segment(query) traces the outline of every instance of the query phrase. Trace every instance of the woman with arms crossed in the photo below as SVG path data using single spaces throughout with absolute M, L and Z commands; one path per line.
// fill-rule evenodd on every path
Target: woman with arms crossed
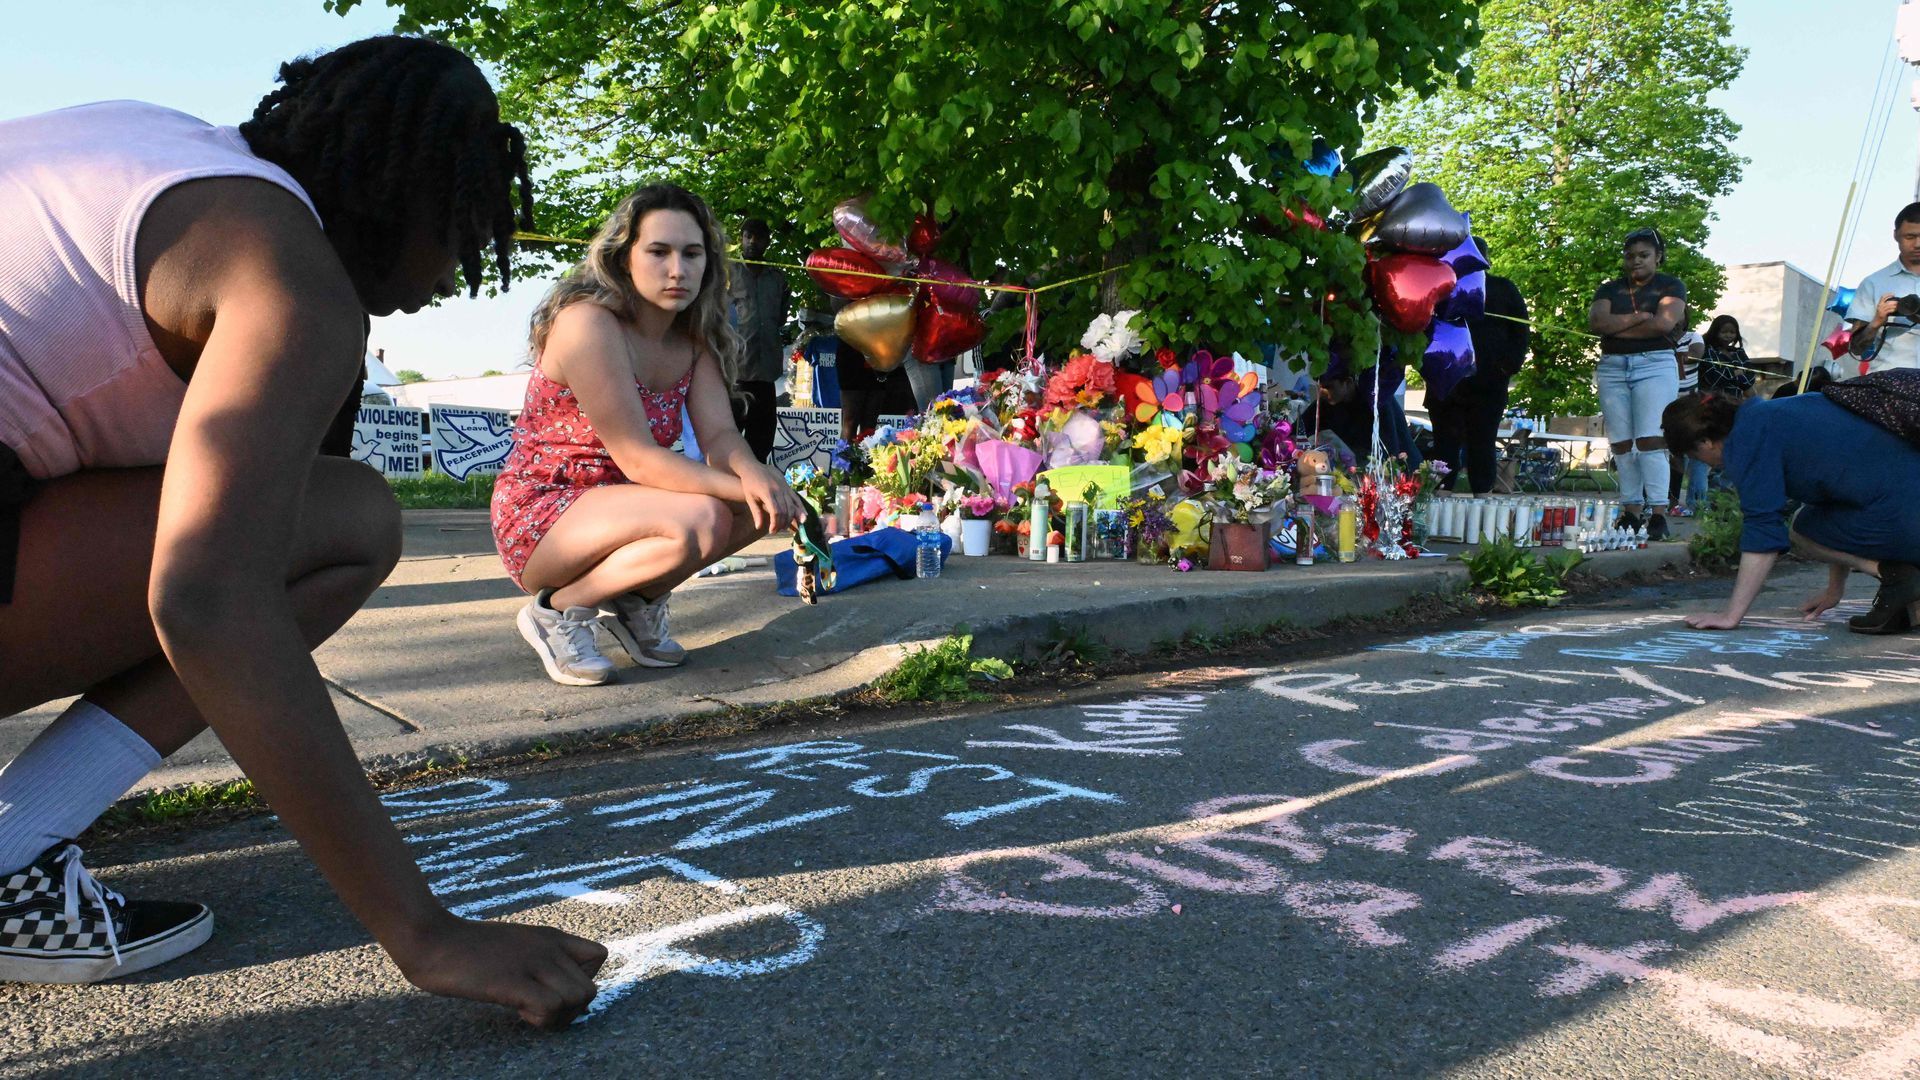
M 492 89 L 465 55 L 429 40 L 385 36 L 284 65 L 277 88 L 236 131 L 140 102 L 111 102 L 0 123 L 0 251 L 0 516 L 0 716 L 75 693 L 82 695 L 0 774 L 0 980 L 87 983 L 151 967 L 199 946 L 212 930 L 201 904 L 125 900 L 93 880 L 70 841 L 160 760 L 209 726 L 339 894 L 413 984 L 432 992 L 505 1004 L 536 1024 L 563 1024 L 591 1001 L 604 948 L 550 928 L 457 919 L 439 905 L 361 770 L 308 651 L 340 627 L 382 581 L 399 556 L 399 513 L 384 478 L 359 463 L 316 456 L 323 434 L 361 375 L 366 315 L 415 310 L 454 289 L 456 266 L 476 290 L 488 251 L 505 284 L 512 235 L 531 207 L 521 134 L 500 121 Z
M 1681 367 L 1674 350 L 1677 337 L 1685 328 L 1686 288 L 1677 278 L 1658 272 L 1665 259 L 1665 245 L 1657 230 L 1648 228 L 1632 230 L 1622 241 L 1622 276 L 1600 285 L 1590 308 L 1589 329 L 1602 337 L 1602 355 L 1595 372 L 1606 432 L 1618 470 L 1622 508 L 1621 526 L 1631 531 L 1644 524 L 1650 540 L 1664 540 L 1669 532 L 1663 512 L 1667 505 L 1669 480 L 1668 448 L 1660 429 L 1662 411 L 1677 395 Z
M 802 502 L 773 467 L 758 461 L 735 427 L 728 394 L 743 351 L 726 313 L 724 237 L 705 203 L 680 187 L 656 183 L 625 198 L 591 242 L 586 257 L 544 299 L 531 318 L 533 370 L 511 452 L 496 486 L 491 509 L 497 545 L 510 577 L 535 596 L 518 616 L 518 627 L 556 683 L 596 686 L 613 678 L 613 666 L 594 644 L 593 623 L 598 618 L 639 665 L 664 668 L 685 662 L 685 650 L 671 639 L 667 618 L 669 592 L 699 570 L 771 532 L 792 528 L 803 517 Z M 683 435 L 683 416 L 691 419 L 704 464 L 668 449 Z

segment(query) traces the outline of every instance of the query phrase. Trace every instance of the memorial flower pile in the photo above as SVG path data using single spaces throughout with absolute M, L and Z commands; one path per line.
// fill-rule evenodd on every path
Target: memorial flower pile
M 1055 470 L 1117 466 L 1120 482 L 1101 478 L 1110 497 L 1102 511 L 1082 469 L 1066 484 L 1071 501 L 1085 504 L 1101 554 L 1159 561 L 1204 560 L 1210 524 L 1262 524 L 1271 508 L 1288 499 L 1297 449 L 1289 411 L 1270 399 L 1257 374 L 1231 356 L 1200 349 L 1184 355 L 1166 347 L 1148 350 L 1135 327 L 1136 311 L 1096 317 L 1072 352 L 1055 366 L 983 373 L 976 385 L 944 393 L 909 423 L 883 426 L 857 446 L 838 446 L 831 470 L 795 479 L 810 495 L 863 475 L 883 505 L 879 520 L 914 511 L 926 497 L 943 515 L 990 520 L 1001 550 L 1021 550 L 1013 542 L 1031 533 L 1034 486 Z M 1049 533 L 1065 526 L 1066 499 L 1056 490 L 1048 508 Z M 1444 473 L 1428 465 L 1415 474 L 1421 493 L 1435 489 Z M 1369 505 L 1382 493 L 1376 483 Z

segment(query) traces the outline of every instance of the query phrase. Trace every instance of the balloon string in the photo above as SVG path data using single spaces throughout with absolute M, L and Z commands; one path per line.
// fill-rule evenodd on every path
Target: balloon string
M 1134 266 L 1136 261 L 1040 286 L 1031 286 L 970 280 L 960 281 L 837 268 L 815 268 L 799 263 L 750 259 L 736 256 L 729 260 L 741 264 L 802 271 L 819 270 L 839 276 L 848 276 L 918 284 L 952 286 L 987 291 L 1003 291 L 1030 295 L 1043 293 L 1107 276 Z M 528 232 L 515 232 L 514 239 L 536 242 L 586 246 L 588 241 Z

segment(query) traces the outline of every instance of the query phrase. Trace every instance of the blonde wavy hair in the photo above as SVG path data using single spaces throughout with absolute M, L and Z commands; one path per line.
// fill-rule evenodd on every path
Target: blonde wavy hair
M 643 303 L 626 266 L 642 220 L 649 213 L 662 209 L 687 212 L 700 226 L 708 257 L 694 303 L 676 318 L 674 326 L 690 335 L 697 352 L 711 353 L 719 363 L 724 384 L 733 395 L 745 347 L 729 318 L 727 241 L 725 233 L 703 200 L 677 185 L 661 183 L 642 187 L 625 198 L 591 239 L 585 257 L 548 291 L 530 319 L 530 357 L 536 363 L 558 314 L 572 304 L 583 302 L 599 305 L 624 321 L 633 321 Z

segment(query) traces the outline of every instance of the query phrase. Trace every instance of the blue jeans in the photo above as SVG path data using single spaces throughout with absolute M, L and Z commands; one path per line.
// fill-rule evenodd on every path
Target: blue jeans
M 1608 441 L 1614 445 L 1662 437 L 1661 419 L 1663 411 L 1678 395 L 1678 367 L 1673 351 L 1666 349 L 1639 353 L 1603 355 L 1596 369 L 1597 387 Z M 1615 449 L 1623 506 L 1664 512 L 1669 496 L 1669 465 L 1667 451 L 1631 448 L 1624 452 Z
M 1686 506 L 1697 513 L 1705 509 L 1709 488 L 1709 465 L 1689 456 L 1686 460 Z
M 950 389 L 954 381 L 955 361 L 950 360 L 937 364 L 925 364 L 910 355 L 903 366 L 918 410 L 924 411 L 936 397 Z

